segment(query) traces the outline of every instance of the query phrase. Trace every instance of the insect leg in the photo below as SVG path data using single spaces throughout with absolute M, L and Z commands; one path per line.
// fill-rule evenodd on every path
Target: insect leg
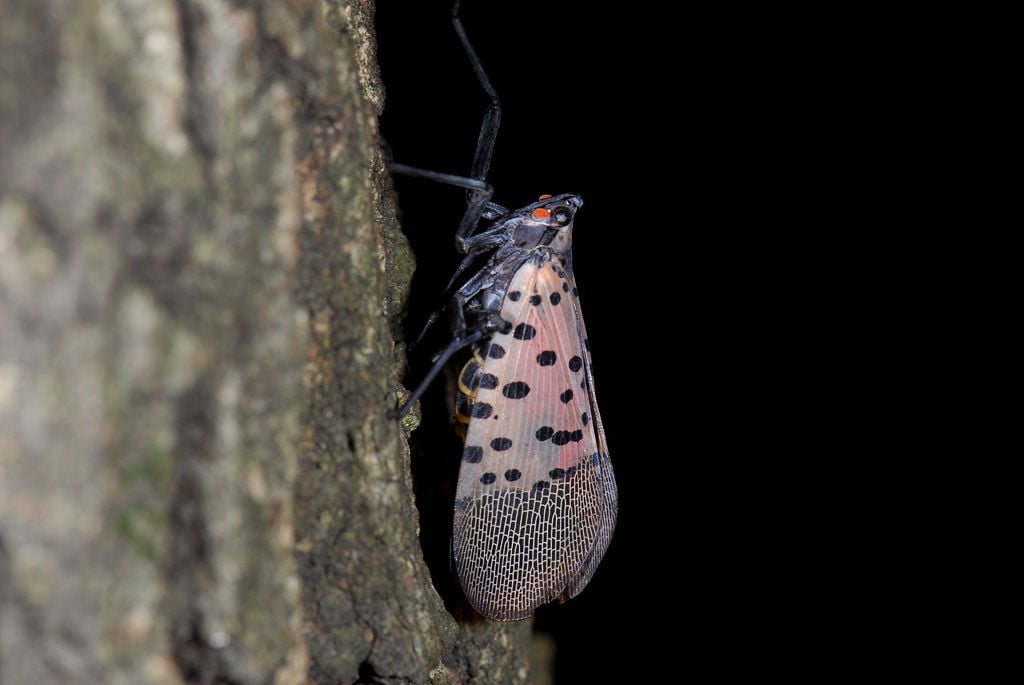
M 463 338 L 454 338 L 448 345 L 437 357 L 431 369 L 405 402 L 399 409 L 388 412 L 387 417 L 393 419 L 401 419 L 409 410 L 414 402 L 419 399 L 451 357 L 460 350 L 490 335 L 489 331 L 479 330 Z
M 450 358 L 461 349 L 491 335 L 493 332 L 511 325 L 500 317 L 499 310 L 492 307 L 467 307 L 467 303 L 477 294 L 493 286 L 493 276 L 485 271 L 481 271 L 468 280 L 453 296 L 448 306 L 452 316 L 451 328 L 452 332 L 452 339 L 444 349 L 433 358 L 433 366 L 400 409 L 388 413 L 389 418 L 399 419 L 406 414 L 411 406 L 423 393 Z M 471 328 L 467 323 L 467 311 L 473 318 L 472 332 L 467 333 Z M 428 328 L 436 319 L 439 312 L 434 312 L 427 324 Z
M 501 116 L 501 105 L 496 91 L 490 81 L 477 54 L 470 41 L 462 23 L 460 15 L 460 0 L 453 0 L 452 17 L 453 26 L 481 87 L 489 98 L 489 103 L 485 111 L 477 143 L 471 174 L 473 178 L 486 179 L 491 164 Z M 467 208 L 456 235 L 456 244 L 461 253 L 465 253 L 464 241 L 471 236 L 479 221 L 480 215 L 476 215 L 477 207 L 482 207 L 489 201 L 490 195 L 485 198 L 471 191 L 469 195 Z
M 471 174 L 467 177 L 422 169 L 391 161 L 387 165 L 392 172 L 432 180 L 468 189 L 467 206 L 456 232 L 456 246 L 460 253 L 466 254 L 465 242 L 474 232 L 481 219 L 489 214 L 508 213 L 503 208 L 490 202 L 494 188 L 485 180 L 491 164 L 501 113 L 500 101 L 466 33 L 459 15 L 461 1 L 455 0 L 452 9 L 453 26 L 480 84 L 490 101 L 485 111 L 477 143 Z
M 493 189 L 489 183 L 484 180 L 419 168 L 388 160 L 387 165 L 389 170 L 395 173 L 432 180 L 438 182 L 465 188 L 477 192 L 493 194 Z
M 450 292 L 461 275 L 480 253 L 500 247 L 507 239 L 507 231 L 501 222 L 492 228 L 478 235 L 474 235 L 482 218 L 493 222 L 508 215 L 510 210 L 490 201 L 494 191 L 491 185 L 486 179 L 491 164 L 501 116 L 500 101 L 465 30 L 460 17 L 460 0 L 454 0 L 451 13 L 453 26 L 481 87 L 489 98 L 478 137 L 471 173 L 468 177 L 422 169 L 388 160 L 389 171 L 453 185 L 467 189 L 467 206 L 456 231 L 455 242 L 457 250 L 465 256 L 445 290 Z M 467 335 L 465 302 L 481 288 L 474 284 L 475 277 L 458 290 L 452 299 L 453 339 L 437 357 L 427 375 L 400 409 L 389 414 L 394 418 L 401 418 L 421 395 L 455 352 L 489 335 L 505 323 L 496 312 L 473 312 L 480 321 L 474 321 L 473 332 Z M 414 344 L 418 343 L 438 317 L 439 312 L 433 312 Z

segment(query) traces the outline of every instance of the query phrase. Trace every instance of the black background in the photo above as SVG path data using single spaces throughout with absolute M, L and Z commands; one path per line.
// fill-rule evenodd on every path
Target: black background
M 723 13 L 715 17 L 670 5 L 551 2 L 463 2 L 462 19 L 504 107 L 491 173 L 496 202 L 512 208 L 528 204 L 544 193 L 576 192 L 585 198 L 574 228 L 574 268 L 593 353 L 596 388 L 620 490 L 619 524 L 605 559 L 587 588 L 571 602 L 538 610 L 534 626 L 557 640 L 556 682 L 655 682 L 709 669 L 723 675 L 770 671 L 806 662 L 809 643 L 819 658 L 832 650 L 818 630 L 845 603 L 823 579 L 835 572 L 833 545 L 847 527 L 845 518 L 824 515 L 836 495 L 834 466 L 855 450 L 857 438 L 840 420 L 833 395 L 848 385 L 845 355 L 835 352 L 837 339 L 848 335 L 834 315 L 849 308 L 846 291 L 832 280 L 836 241 L 861 219 L 848 197 L 849 171 L 837 173 L 851 146 L 849 120 L 831 115 L 837 101 L 827 87 L 836 70 L 822 63 L 828 31 L 810 38 L 788 32 L 789 17 Z M 450 24 L 450 1 L 404 2 L 377 2 L 378 48 L 386 99 L 380 130 L 396 161 L 443 172 L 468 174 L 486 101 Z M 464 191 L 425 180 L 395 176 L 404 228 L 419 260 L 409 316 L 411 335 L 435 306 L 457 261 L 452 239 L 464 206 Z M 434 469 L 457 469 L 458 443 L 447 431 L 442 387 L 424 398 L 424 425 L 413 438 L 421 514 Z M 430 363 L 413 352 L 406 384 L 415 385 Z M 445 531 L 424 522 L 428 548 L 443 548 Z M 433 559 L 435 582 L 444 589 L 443 559 Z M 426 348 L 431 353 L 443 342 L 444 325 Z

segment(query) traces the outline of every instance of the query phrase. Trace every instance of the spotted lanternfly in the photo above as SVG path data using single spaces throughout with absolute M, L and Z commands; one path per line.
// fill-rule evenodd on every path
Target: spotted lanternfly
M 484 615 L 504 621 L 529 617 L 540 604 L 574 597 L 590 580 L 610 541 L 617 513 L 616 486 L 594 390 L 589 349 L 572 270 L 571 235 L 575 213 L 582 203 L 577 195 L 560 195 L 512 212 L 498 222 L 504 239 L 487 264 L 459 292 L 466 310 L 499 317 L 490 321 L 497 329 L 474 346 L 474 353 L 461 372 L 456 412 L 468 421 L 456 495 L 453 534 L 453 556 L 462 587 L 471 604 Z
M 456 2 L 453 14 L 454 26 L 491 102 L 480 139 L 472 177 L 458 177 L 390 163 L 391 170 L 469 188 L 469 205 L 456 235 L 456 247 L 466 256 L 456 273 L 450 308 L 453 319 L 453 338 L 422 383 L 395 416 L 402 416 L 455 353 L 468 348 L 472 353 L 458 375 L 455 415 L 463 428 L 464 446 L 456 491 L 452 543 L 454 566 L 467 600 L 480 614 L 496 620 L 518 620 L 531 616 L 537 607 L 554 600 L 564 601 L 578 594 L 590 581 L 610 542 L 617 516 L 617 488 L 595 395 L 590 352 L 573 272 L 571 249 L 573 222 L 583 200 L 577 195 L 546 196 L 513 212 L 490 201 L 491 187 L 484 180 L 493 148 L 499 110 L 497 98 L 461 26 Z M 458 278 L 481 257 L 485 265 L 462 282 Z

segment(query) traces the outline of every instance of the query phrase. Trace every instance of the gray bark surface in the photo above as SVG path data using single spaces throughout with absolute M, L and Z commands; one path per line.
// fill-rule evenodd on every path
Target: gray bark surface
M 506 624 L 453 618 L 433 585 L 422 555 L 404 428 L 384 415 L 395 404 L 402 361 L 394 340 L 414 263 L 396 222 L 395 202 L 379 150 L 377 117 L 384 105 L 375 52 L 372 3 L 301 0 L 0 0 L 0 450 L 0 684 L 532 683 L 529 622 Z

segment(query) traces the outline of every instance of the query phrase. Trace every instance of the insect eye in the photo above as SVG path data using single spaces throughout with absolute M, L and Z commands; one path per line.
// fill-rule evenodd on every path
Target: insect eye
M 552 213 L 552 217 L 556 225 L 561 226 L 566 226 L 571 222 L 573 214 L 565 207 L 554 210 Z

